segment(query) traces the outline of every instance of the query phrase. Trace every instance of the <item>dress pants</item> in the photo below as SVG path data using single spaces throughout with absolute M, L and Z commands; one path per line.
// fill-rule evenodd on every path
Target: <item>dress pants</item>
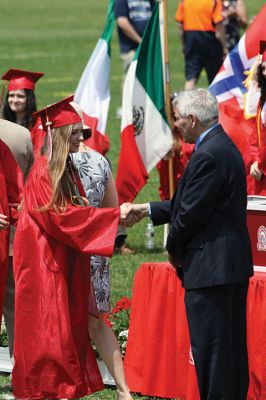
M 192 352 L 195 364 L 196 371 L 200 395 L 200 400 L 246 400 L 249 380 L 248 375 L 248 362 L 246 338 L 246 302 L 248 286 L 248 281 L 238 283 L 211 287 L 199 289 L 186 290 L 185 295 L 185 303 L 190 335 Z
M 14 313 L 15 291 L 15 287 L 13 269 L 13 257 L 9 256 L 8 270 L 7 285 L 6 285 L 4 302 L 3 311 L 4 317 L 8 338 L 9 347 L 9 351 L 12 364 L 14 360 L 13 356 L 14 334 Z

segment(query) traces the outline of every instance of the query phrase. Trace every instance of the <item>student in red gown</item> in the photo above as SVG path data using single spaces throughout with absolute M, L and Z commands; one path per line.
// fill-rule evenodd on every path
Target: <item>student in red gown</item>
M 250 152 L 251 158 L 250 175 L 248 178 L 248 193 L 251 194 L 266 196 L 266 42 L 261 40 L 260 44 L 261 48 L 260 52 L 262 56 L 257 68 L 257 76 L 258 86 L 260 90 L 260 100 L 257 109 L 256 122 L 254 131 L 250 138 Z
M 7 92 L 4 98 L 2 108 L 2 113 L 0 123 L 0 138 L 10 147 L 24 175 L 24 180 L 27 177 L 33 160 L 33 152 L 31 140 L 31 136 L 27 130 L 32 128 L 32 113 L 36 111 L 35 83 L 44 75 L 43 73 L 11 68 L 2 75 L 1 79 L 5 80 L 8 84 L 7 88 Z M 15 292 L 13 272 L 13 240 L 15 232 L 15 228 L 11 225 L 10 232 L 10 242 L 8 266 L 8 273 L 4 304 L 3 310 L 6 330 L 8 337 L 8 343 L 11 362 L 13 363 L 14 320 L 14 304 Z M 34 136 L 38 138 L 41 136 Z
M 43 73 L 11 68 L 2 75 L 1 79 L 9 82 L 5 99 L 3 105 L 2 118 L 18 124 L 30 129 L 32 126 L 32 113 L 36 112 L 36 99 L 34 91 L 36 82 L 44 75 Z
M 15 240 L 14 266 L 16 290 L 15 334 L 13 381 L 14 396 L 25 399 L 64 398 L 70 399 L 82 397 L 103 388 L 94 353 L 89 342 L 88 325 L 89 303 L 87 298 L 93 299 L 89 274 L 88 254 L 112 255 L 119 216 L 125 212 L 124 207 L 112 209 L 97 209 L 88 205 L 76 170 L 69 155 L 78 151 L 80 143 L 83 139 L 83 129 L 82 120 L 70 103 L 72 97 L 47 107 L 37 113 L 41 118 L 46 135 L 42 155 L 36 159 L 25 186 L 23 205 L 17 228 Z
M 0 139 L 0 186 L 1 190 L 0 199 L 0 321 L 2 318 L 2 313 L 4 297 L 5 292 L 8 269 L 9 239 L 10 229 L 10 225 L 15 223 L 18 215 L 17 208 L 21 200 L 22 186 L 22 175 L 13 155 L 7 145 Z

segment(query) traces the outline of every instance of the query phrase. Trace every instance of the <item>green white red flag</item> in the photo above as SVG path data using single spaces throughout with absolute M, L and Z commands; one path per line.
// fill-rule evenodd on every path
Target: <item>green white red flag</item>
M 108 114 L 110 98 L 109 82 L 111 55 L 111 40 L 115 22 L 113 4 L 115 0 L 110 0 L 104 30 L 84 70 L 75 93 L 74 99 L 81 107 L 85 115 L 85 123 L 92 128 L 92 137 L 86 141 L 89 146 L 103 154 L 109 149 L 109 139 L 105 132 Z
M 152 169 L 166 154 L 172 147 L 172 133 L 165 113 L 164 75 L 163 52 L 162 50 L 164 43 L 161 37 L 159 18 L 159 4 L 156 3 L 153 13 L 144 33 L 141 44 L 138 48 L 134 59 L 129 68 L 124 85 L 122 107 L 121 144 L 116 182 L 120 203 L 133 201 L 148 179 L 148 174 Z

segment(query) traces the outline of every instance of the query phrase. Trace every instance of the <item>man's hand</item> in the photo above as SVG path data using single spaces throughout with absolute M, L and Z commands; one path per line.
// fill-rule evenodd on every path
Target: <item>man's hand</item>
M 262 176 L 262 172 L 258 167 L 258 161 L 256 161 L 251 165 L 250 170 L 250 175 L 252 176 L 258 181 L 260 180 Z
M 176 270 L 177 275 L 180 280 L 182 281 L 183 279 L 183 271 L 181 258 L 171 256 L 168 252 L 168 260 L 171 264 Z
M 6 221 L 7 216 L 6 216 L 2 214 L 0 214 L 0 231 L 1 231 L 8 228 L 9 227 L 9 223 L 10 222 Z
M 146 216 L 148 215 L 148 208 L 147 204 L 137 204 L 125 203 L 120 206 L 120 223 L 125 226 L 127 227 L 131 227 L 135 224 L 137 223 Z

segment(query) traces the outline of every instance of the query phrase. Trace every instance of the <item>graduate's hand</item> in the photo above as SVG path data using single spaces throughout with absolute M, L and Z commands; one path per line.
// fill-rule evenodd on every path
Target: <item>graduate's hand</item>
M 6 220 L 7 218 L 8 217 L 2 214 L 0 214 L 0 231 L 1 231 L 8 228 L 9 226 L 9 222 Z
M 262 176 L 262 172 L 258 167 L 258 161 L 256 161 L 251 165 L 250 170 L 250 175 L 254 177 L 255 179 L 259 181 L 260 180 Z

